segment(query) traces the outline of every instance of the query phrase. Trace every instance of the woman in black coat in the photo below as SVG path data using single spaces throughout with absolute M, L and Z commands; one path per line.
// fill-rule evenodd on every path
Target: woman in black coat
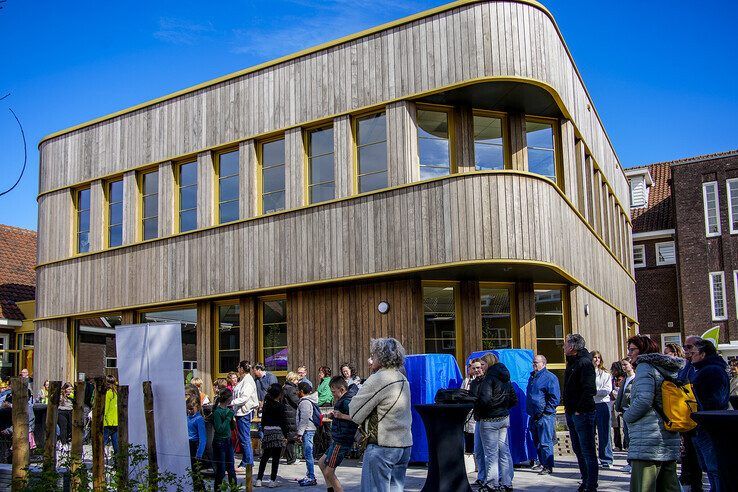
M 288 465 L 295 463 L 296 459 L 295 449 L 297 428 L 296 421 L 297 408 L 300 400 L 297 391 L 297 385 L 300 376 L 293 372 L 288 372 L 285 383 L 283 387 L 284 395 L 284 402 L 288 425 L 288 432 L 286 436 L 287 440 L 284 456 Z

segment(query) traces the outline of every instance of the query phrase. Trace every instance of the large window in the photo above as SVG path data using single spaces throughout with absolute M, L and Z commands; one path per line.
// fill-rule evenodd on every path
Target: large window
M 158 171 L 151 171 L 142 174 L 140 184 L 142 196 L 142 236 L 143 240 L 153 239 L 158 237 Z
M 561 289 L 536 289 L 534 293 L 535 297 L 535 310 L 537 345 L 537 353 L 545 356 L 549 363 L 565 363 L 563 348 L 566 335 L 565 330 L 563 293 Z
M 181 308 L 147 312 L 141 313 L 141 323 L 177 323 L 181 324 L 182 336 L 183 372 L 186 381 L 195 376 L 193 371 L 197 369 L 197 308 Z
M 75 341 L 74 346 L 75 350 L 76 372 L 75 376 L 80 379 L 87 375 L 91 378 L 110 375 L 117 376 L 116 364 L 117 360 L 115 336 L 115 327 L 122 323 L 121 316 L 112 314 L 75 320 Z
M 240 360 L 240 310 L 238 302 L 231 304 L 225 304 L 217 306 L 218 320 L 218 327 L 216 339 L 217 353 L 216 359 L 217 363 L 216 372 L 221 375 L 234 371 Z
M 179 231 L 184 232 L 197 229 L 197 206 L 198 184 L 198 165 L 197 161 L 191 162 L 180 164 L 178 168 L 178 178 L 179 196 L 178 194 L 179 206 L 178 216 L 179 222 Z
M 729 221 L 730 225 L 730 233 L 733 234 L 738 233 L 738 178 L 728 179 L 726 183 L 726 187 L 728 198 Z
M 657 265 L 666 265 L 675 264 L 675 241 L 667 241 L 669 242 L 656 243 L 656 255 Z
M 309 203 L 317 203 L 335 198 L 334 150 L 334 134 L 333 127 L 310 130 L 306 136 L 307 140 L 308 158 L 308 199 Z
M 357 119 L 355 134 L 356 141 L 357 175 L 358 192 L 362 193 L 388 187 L 388 183 L 387 166 L 388 168 L 386 114 L 382 112 L 363 117 Z
M 456 298 L 456 290 L 454 286 L 444 285 L 431 285 L 423 285 L 425 353 L 443 353 L 457 356 Z
M 236 150 L 230 152 L 222 153 L 217 156 L 218 196 L 218 223 L 226 223 L 240 219 L 239 212 L 239 152 Z
M 107 193 L 107 201 L 108 205 L 107 216 L 107 247 L 121 246 L 122 242 L 123 203 L 123 179 L 108 182 Z
M 481 287 L 480 290 L 482 321 L 482 350 L 513 348 L 513 339 L 511 309 L 511 301 L 510 289 L 506 288 L 491 288 Z
M 712 320 L 715 321 L 727 320 L 727 314 L 725 296 L 725 287 L 724 272 L 712 272 L 709 274 L 712 312 Z
M 89 252 L 90 248 L 90 188 L 81 189 L 76 192 L 76 252 L 81 253 Z
M 261 212 L 265 214 L 281 210 L 285 208 L 285 141 L 282 137 L 281 139 L 265 142 L 260 145 L 261 187 Z
M 259 336 L 260 336 L 261 355 L 263 359 L 265 367 L 268 371 L 279 372 L 287 371 L 288 363 L 287 332 L 287 301 L 283 298 L 279 299 L 266 299 L 261 301 L 261 306 L 260 319 L 261 323 Z
M 542 175 L 556 181 L 556 170 L 555 131 L 552 123 L 539 120 L 533 120 L 527 119 L 525 124 L 526 130 L 527 151 L 528 161 L 528 169 L 530 172 Z
M 452 172 L 451 167 L 449 124 L 449 115 L 446 111 L 418 109 L 417 114 L 418 148 L 420 168 L 420 179 L 426 179 L 447 175 Z
M 703 200 L 705 221 L 706 237 L 718 236 L 721 234 L 721 230 L 718 193 L 718 187 L 716 182 L 707 182 L 703 184 Z
M 504 169 L 505 165 L 504 150 L 503 121 L 502 117 L 489 116 L 482 114 L 474 114 L 473 119 L 474 147 L 475 170 L 491 170 Z

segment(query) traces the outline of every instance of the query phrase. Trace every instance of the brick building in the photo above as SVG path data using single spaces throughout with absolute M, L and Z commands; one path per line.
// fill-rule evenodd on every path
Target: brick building
M 640 326 L 640 333 L 652 336 L 662 345 L 669 341 L 681 342 L 681 330 L 675 247 L 675 235 L 673 206 L 670 187 L 671 173 L 670 163 L 665 162 L 626 170 L 631 188 L 631 214 L 633 225 L 633 249 L 637 304 Z
M 668 341 L 683 341 L 685 336 L 698 335 L 715 326 L 721 326 L 721 350 L 729 356 L 738 346 L 738 341 L 729 346 L 731 340 L 738 339 L 738 220 L 738 150 L 737 150 L 626 169 L 631 191 L 631 213 L 633 224 L 633 263 L 637 285 L 636 292 L 640 332 L 657 338 L 662 345 Z
M 4 380 L 19 373 L 20 369 L 27 368 L 33 372 L 34 332 L 33 320 L 35 308 L 35 273 L 37 234 L 33 231 L 0 224 L 0 376 Z

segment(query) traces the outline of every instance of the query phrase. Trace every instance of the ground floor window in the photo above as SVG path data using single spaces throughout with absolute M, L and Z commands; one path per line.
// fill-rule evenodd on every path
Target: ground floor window
M 240 348 L 241 340 L 240 335 L 241 331 L 240 326 L 240 307 L 238 303 L 217 305 L 217 315 L 218 319 L 215 344 L 217 348 L 216 367 L 216 371 L 219 375 L 224 376 L 230 371 L 234 371 L 236 368 L 240 359 Z
M 559 378 L 562 389 L 563 387 L 563 376 L 566 362 L 563 349 L 567 333 L 565 315 L 565 293 L 562 287 L 548 288 L 541 288 L 536 286 L 534 293 L 535 297 L 536 343 L 536 354 L 540 354 L 546 357 L 548 364 L 547 368 Z
M 511 289 L 506 287 L 486 287 L 482 286 L 480 289 L 482 328 L 482 349 L 485 350 L 513 348 L 514 344 L 511 304 Z
M 288 366 L 287 327 L 287 300 L 283 298 L 261 299 L 260 304 L 259 343 L 261 356 L 267 371 L 275 372 L 281 375 L 285 374 Z
M 442 353 L 457 356 L 457 340 L 456 289 L 455 285 L 443 284 L 423 284 L 423 293 L 425 353 Z
M 197 309 L 193 307 L 191 308 L 183 308 L 146 312 L 141 313 L 140 318 L 140 323 L 180 323 L 182 331 L 182 340 L 183 370 L 186 382 L 196 376 L 197 364 Z
M 76 371 L 78 379 L 92 378 L 113 375 L 117 377 L 115 327 L 121 324 L 121 315 L 104 315 L 103 316 L 83 318 L 76 320 L 76 341 L 74 345 L 76 349 Z

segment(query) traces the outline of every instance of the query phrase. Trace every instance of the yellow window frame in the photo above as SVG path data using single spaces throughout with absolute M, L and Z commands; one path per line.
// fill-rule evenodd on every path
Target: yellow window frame
M 480 296 L 480 303 L 481 301 L 481 289 L 507 289 L 510 302 L 511 338 L 512 348 L 520 348 L 520 336 L 518 324 L 517 293 L 514 282 L 479 282 Z M 483 346 L 484 337 L 482 332 L 482 336 L 480 340 Z
M 561 140 L 561 135 L 560 120 L 556 118 L 544 117 L 529 115 L 525 115 L 525 122 L 539 123 L 551 125 L 553 134 L 554 156 L 554 165 L 555 179 L 554 183 L 563 191 L 565 192 L 565 188 L 563 164 L 563 158 Z M 526 142 L 526 155 L 528 151 Z M 526 141 L 527 139 L 527 129 L 526 131 Z
M 421 296 L 423 287 L 452 287 L 454 300 L 454 314 L 455 318 L 454 322 L 455 336 L 455 357 L 460 367 L 464 367 L 465 362 L 464 349 L 463 324 L 460 291 L 460 282 L 456 281 L 430 280 L 421 281 Z M 423 347 L 423 353 L 425 353 L 425 345 L 426 341 L 425 330 L 425 319 L 422 327 Z M 423 306 L 423 317 L 425 317 L 425 310 Z
M 282 209 L 269 212 L 270 214 L 279 212 L 287 209 L 287 205 L 286 201 L 287 197 L 286 189 L 287 181 L 286 183 L 287 160 L 286 155 L 287 147 L 286 134 L 283 132 L 271 137 L 259 140 L 256 145 L 256 152 L 257 164 L 256 168 L 257 180 L 257 215 L 264 215 L 264 209 L 263 204 L 264 200 L 263 183 L 263 173 L 264 169 L 263 162 L 263 149 L 264 145 L 281 140 L 284 140 L 285 154 L 283 157 L 284 161 L 283 165 L 285 173 L 285 189 L 281 191 L 285 192 L 285 203 Z M 274 167 L 278 167 L 276 166 L 269 166 L 269 168 Z M 276 193 L 276 191 L 271 193 Z
M 264 319 L 263 315 L 264 311 L 264 304 L 270 301 L 281 300 L 285 300 L 285 327 L 286 325 L 288 335 L 287 340 L 287 348 L 289 352 L 289 327 L 287 315 L 287 298 L 286 294 L 278 294 L 276 295 L 264 296 L 258 298 L 258 319 L 257 342 L 257 362 L 265 363 L 264 342 Z M 274 375 L 283 377 L 287 375 L 287 369 L 282 371 L 271 371 Z
M 219 370 L 220 363 L 219 359 L 220 353 L 220 308 L 224 306 L 238 306 L 239 314 L 239 344 L 238 348 L 239 352 L 239 361 L 241 358 L 241 350 L 243 346 L 244 328 L 241 324 L 242 319 L 241 312 L 241 304 L 239 299 L 230 299 L 226 300 L 220 300 L 213 303 L 212 318 L 213 316 L 212 324 L 213 328 L 212 339 L 212 373 L 214 378 L 225 378 L 230 371 L 223 372 Z
M 472 116 L 495 118 L 501 119 L 503 153 L 503 169 L 512 169 L 512 160 L 510 140 L 509 120 L 507 113 L 498 111 L 477 109 L 472 109 Z M 471 140 L 474 160 L 473 164 L 476 171 L 476 145 L 474 141 L 473 128 L 473 119 L 472 122 L 472 133 Z
M 122 235 L 121 238 L 121 244 L 116 246 L 110 246 L 110 229 L 111 225 L 110 210 L 110 206 L 114 203 L 121 203 L 121 208 L 123 209 L 125 200 L 125 186 L 123 176 L 119 176 L 105 181 L 104 188 L 104 210 L 103 219 L 104 241 L 105 249 L 112 247 L 123 246 Z M 123 193 L 120 202 L 111 202 L 111 189 L 113 184 L 119 182 L 120 182 L 123 187 Z M 125 213 L 123 210 L 121 220 L 121 236 L 125 219 L 124 217 Z
M 90 202 L 89 207 L 91 208 L 86 209 L 90 217 L 90 229 L 87 230 L 88 236 L 88 244 L 90 240 L 91 218 L 92 196 L 91 191 L 91 186 L 87 186 L 73 189 L 73 222 L 74 220 L 73 249 L 74 255 L 77 255 L 89 253 L 91 251 L 84 252 L 80 252 L 79 247 L 80 223 L 79 219 L 80 209 L 80 196 L 83 191 L 88 191 L 90 194 Z
M 155 238 L 145 239 L 144 234 L 144 222 L 146 218 L 144 214 L 144 198 L 153 194 L 146 195 L 144 190 L 145 176 L 153 173 L 157 173 L 157 184 L 161 178 L 159 171 L 159 166 L 155 167 L 152 167 L 139 171 L 136 176 L 138 191 L 137 203 L 138 202 L 136 217 L 137 227 L 137 241 L 145 241 L 157 239 L 159 238 L 159 222 L 160 218 L 159 213 L 159 208 L 158 204 L 160 199 L 158 185 L 156 194 L 157 198 L 157 213 L 156 217 L 157 223 L 157 235 Z
M 385 126 L 387 126 L 387 112 L 385 107 L 382 107 L 354 114 L 351 118 L 352 146 L 353 179 L 352 190 L 352 195 L 374 192 L 384 188 L 362 192 L 359 188 L 359 181 L 361 176 L 382 173 L 380 171 L 369 173 L 359 174 L 359 156 L 358 131 L 359 121 L 379 115 L 383 115 L 385 119 Z M 387 166 L 384 171 L 387 176 L 387 187 L 390 187 L 389 178 L 389 152 L 387 135 L 385 130 L 385 139 L 384 141 L 387 152 Z M 369 144 L 365 144 L 360 146 L 362 147 Z M 374 144 L 379 142 L 371 142 Z
M 214 164 L 215 177 L 214 182 L 214 191 L 213 195 L 215 224 L 217 225 L 224 224 L 221 219 L 220 207 L 221 205 L 220 195 L 221 171 L 221 157 L 225 154 L 229 154 L 234 152 L 238 154 L 239 163 L 240 163 L 240 149 L 237 147 L 220 150 L 216 153 L 213 160 Z M 242 198 L 242 191 L 239 184 L 238 190 L 239 192 L 238 198 L 224 203 L 228 203 L 235 200 L 239 205 L 239 213 L 237 219 L 224 223 L 226 224 L 240 220 L 241 220 L 240 207 L 240 202 Z M 241 174 L 241 169 L 239 164 L 238 173 L 226 176 L 226 177 L 238 176 L 239 182 L 240 184 Z
M 449 176 L 458 173 L 458 164 L 456 158 L 456 138 L 454 112 L 454 106 L 440 105 L 434 104 L 422 103 L 416 105 L 416 116 L 418 111 L 440 112 L 445 113 L 447 117 L 449 157 Z M 416 117 L 416 136 L 418 147 L 418 173 L 423 166 L 420 162 L 419 140 L 420 139 L 417 122 L 417 115 Z M 435 177 L 425 179 L 434 179 Z
M 184 188 L 194 187 L 199 189 L 200 183 L 199 177 L 198 160 L 194 158 L 184 160 L 175 164 L 174 171 L 174 181 L 175 185 L 174 200 L 174 208 L 176 216 L 175 223 L 176 227 L 174 231 L 175 234 L 182 232 L 181 227 L 181 215 L 183 210 L 181 210 L 181 193 L 182 189 L 181 180 L 181 168 L 186 165 L 194 164 L 196 171 L 196 183 L 193 185 L 188 185 Z M 184 211 L 189 211 L 194 210 L 196 221 L 195 227 L 183 232 L 189 232 L 197 230 L 199 227 L 197 220 L 199 204 L 197 198 L 199 191 L 196 194 L 196 204 L 194 209 L 191 208 Z M 162 179 L 160 175 L 158 179 Z
M 310 196 L 310 188 L 316 185 L 321 184 L 334 183 L 334 197 L 331 199 L 336 199 L 336 192 L 335 188 L 336 178 L 335 134 L 335 127 L 332 122 L 303 129 L 303 147 L 304 151 L 303 155 L 304 185 L 304 203 L 311 205 L 325 202 L 330 200 L 315 202 L 311 201 Z M 310 152 L 311 136 L 314 132 L 327 130 L 332 129 L 334 133 L 334 141 L 331 154 L 333 157 L 333 180 L 316 183 L 311 183 L 311 170 L 310 159 L 313 157 L 319 157 L 328 155 L 328 153 L 320 154 L 316 156 L 312 156 Z

